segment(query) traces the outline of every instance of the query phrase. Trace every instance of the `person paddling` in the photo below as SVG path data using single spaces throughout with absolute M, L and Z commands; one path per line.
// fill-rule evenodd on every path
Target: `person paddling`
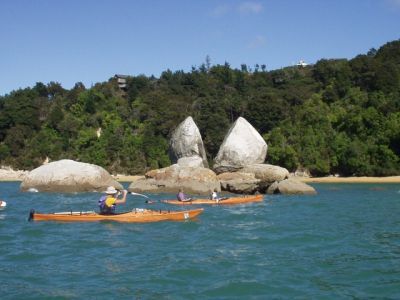
M 215 188 L 214 191 L 211 190 L 210 198 L 218 203 L 222 198 L 218 197 L 217 191 Z
M 210 190 L 211 194 L 210 192 L 210 199 L 215 201 L 217 203 L 223 200 L 229 199 L 226 197 L 219 197 L 217 193 L 217 189 L 214 189 L 214 191 L 212 190 Z
M 190 201 L 193 199 L 191 198 L 187 198 L 185 194 L 184 193 L 182 187 L 181 189 L 180 187 L 179 192 L 177 195 L 177 199 L 180 201 L 185 202 Z
M 118 197 L 121 193 L 112 186 L 109 186 L 105 192 L 104 191 L 105 195 L 102 196 L 99 201 L 100 214 L 114 214 L 115 212 L 116 205 L 122 204 L 126 203 L 127 190 L 122 190 L 122 197 L 120 200 Z

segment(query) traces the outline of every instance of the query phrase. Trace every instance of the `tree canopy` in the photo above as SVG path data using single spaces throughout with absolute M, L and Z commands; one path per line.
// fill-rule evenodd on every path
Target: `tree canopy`
M 208 55 L 205 63 L 189 72 L 167 70 L 158 78 L 141 75 L 128 77 L 126 91 L 120 91 L 115 77 L 89 88 L 78 82 L 70 91 L 53 81 L 47 84 L 39 82 L 33 87 L 13 91 L 0 98 L 0 164 L 22 169 L 32 169 L 40 165 L 47 158 L 54 160 L 67 158 L 99 165 L 114 173 L 139 174 L 151 169 L 167 166 L 171 163 L 168 156 L 168 144 L 172 131 L 189 115 L 193 117 L 201 132 L 210 164 L 217 153 L 230 125 L 240 116 L 246 118 L 265 139 L 269 147 L 266 162 L 286 167 L 291 171 L 305 167 L 314 175 L 325 175 L 330 174 L 379 176 L 400 174 L 400 39 L 386 44 L 377 50 L 373 49 L 350 60 L 342 59 L 321 59 L 313 65 L 289 67 L 270 71 L 262 64 L 251 67 L 244 65 L 239 69 L 234 69 L 227 63 L 220 65 L 211 65 Z

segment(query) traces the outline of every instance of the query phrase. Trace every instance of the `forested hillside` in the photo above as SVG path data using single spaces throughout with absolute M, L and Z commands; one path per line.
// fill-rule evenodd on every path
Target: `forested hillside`
M 143 76 L 129 76 L 126 93 L 120 90 L 115 78 L 88 88 L 79 82 L 71 90 L 67 90 L 57 83 L 37 83 L 34 87 L 17 90 L 0 98 L 0 163 L 20 169 L 32 169 L 42 164 L 46 157 L 55 160 L 66 158 L 97 164 L 114 173 L 138 174 L 150 169 L 169 166 L 168 141 L 173 129 L 189 115 L 193 117 L 201 132 L 210 163 L 215 156 L 230 125 L 240 116 L 246 118 L 264 137 L 269 147 L 266 163 L 287 167 L 291 172 L 300 167 L 308 168 L 314 176 L 327 174 L 380 176 L 400 174 L 400 39 L 349 60 L 343 59 L 321 59 L 315 65 L 303 67 L 292 67 L 269 71 L 264 64 L 251 67 L 244 65 L 239 69 L 231 68 L 229 64 L 211 65 L 208 58 L 201 67 L 195 67 L 189 72 L 166 70 L 159 78 Z

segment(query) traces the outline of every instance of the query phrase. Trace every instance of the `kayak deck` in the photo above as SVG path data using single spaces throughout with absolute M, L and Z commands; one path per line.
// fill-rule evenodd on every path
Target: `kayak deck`
M 111 221 L 131 223 L 140 223 L 166 221 L 181 221 L 194 218 L 203 212 L 203 209 L 186 210 L 180 211 L 159 210 L 135 209 L 130 212 L 108 215 L 99 214 L 93 211 L 81 212 L 66 212 L 43 214 L 45 213 L 38 213 L 33 210 L 30 211 L 29 220 L 40 221 L 50 221 L 73 222 L 86 222 L 107 221 Z
M 218 201 L 207 199 L 195 199 L 188 201 L 171 200 L 167 200 L 161 201 L 168 204 L 179 205 L 201 205 L 205 204 L 210 205 L 227 205 L 242 204 L 255 202 L 259 202 L 263 201 L 263 195 L 247 195 L 249 196 L 239 197 L 233 197 L 225 199 L 222 199 Z

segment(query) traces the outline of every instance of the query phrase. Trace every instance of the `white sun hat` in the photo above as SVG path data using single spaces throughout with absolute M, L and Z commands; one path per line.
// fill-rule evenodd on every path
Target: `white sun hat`
M 118 192 L 113 186 L 109 186 L 105 192 L 107 194 L 114 194 Z

